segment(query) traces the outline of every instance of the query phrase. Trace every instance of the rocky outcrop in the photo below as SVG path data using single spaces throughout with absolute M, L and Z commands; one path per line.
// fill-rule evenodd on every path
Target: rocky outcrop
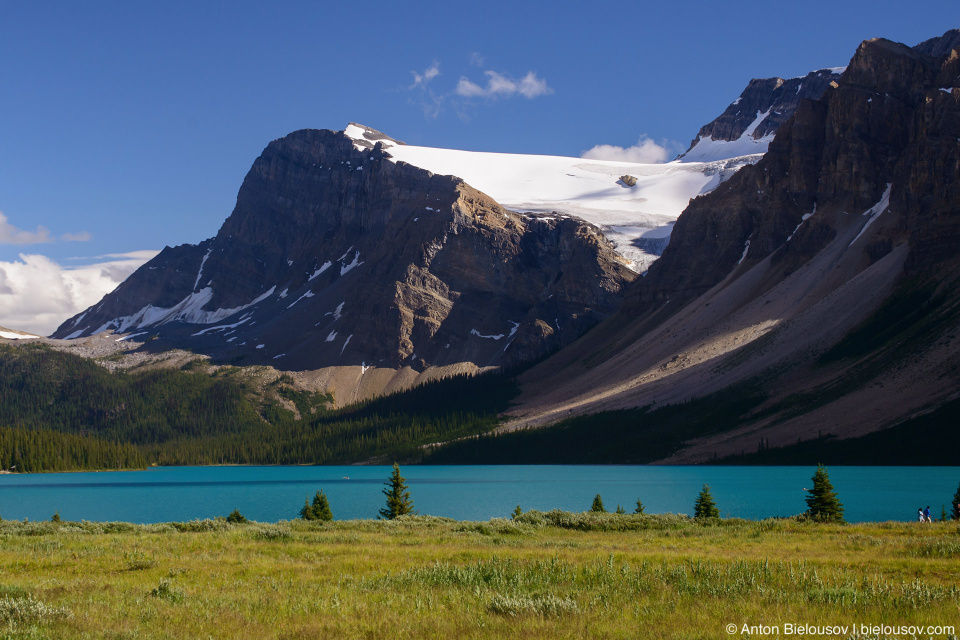
M 279 368 L 301 370 L 341 365 L 424 368 L 467 362 L 480 366 L 512 364 L 568 343 L 615 310 L 622 299 L 622 288 L 634 277 L 596 227 L 576 219 L 514 214 L 454 176 L 441 176 L 391 159 L 377 137 L 360 146 L 340 132 L 301 130 L 271 143 L 254 163 L 239 190 L 236 207 L 215 237 L 196 245 L 167 248 L 94 307 L 61 325 L 53 337 L 80 337 L 107 330 L 139 335 L 149 349 L 187 348 L 220 361 L 241 364 L 269 364 Z

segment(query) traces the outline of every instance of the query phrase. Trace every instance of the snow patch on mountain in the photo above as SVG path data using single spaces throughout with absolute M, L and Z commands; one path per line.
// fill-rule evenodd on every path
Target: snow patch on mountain
M 23 333 L 8 331 L 4 330 L 0 330 L 0 338 L 3 338 L 11 340 L 39 338 L 39 336 Z
M 724 140 L 714 140 L 709 136 L 702 137 L 695 146 L 677 160 L 681 162 L 708 163 L 736 157 L 751 156 L 761 156 L 768 150 L 769 144 L 774 138 L 773 134 L 757 138 L 752 137 L 759 126 L 770 114 L 770 109 L 762 113 L 758 111 L 755 119 L 737 140 L 730 141 Z
M 659 164 L 646 164 L 555 156 L 478 152 L 407 145 L 383 138 L 378 140 L 394 162 L 405 162 L 437 174 L 457 176 L 511 210 L 523 213 L 561 213 L 578 217 L 598 226 L 621 254 L 634 264 L 636 271 L 644 271 L 665 246 L 674 222 L 693 197 L 712 190 L 742 166 L 756 162 L 766 150 L 769 138 L 749 145 L 719 147 L 702 160 L 686 157 L 681 161 Z M 368 149 L 370 142 L 364 135 L 368 129 L 351 123 L 344 132 L 359 149 Z M 619 181 L 622 175 L 634 176 L 638 183 L 629 187 Z M 663 241 L 650 244 L 650 238 Z M 735 156 L 749 156 L 735 161 Z

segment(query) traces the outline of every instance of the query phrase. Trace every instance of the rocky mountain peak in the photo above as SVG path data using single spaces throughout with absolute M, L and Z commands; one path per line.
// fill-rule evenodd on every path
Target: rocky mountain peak
M 770 140 L 783 123 L 789 119 L 804 99 L 819 99 L 830 85 L 843 72 L 843 68 L 816 70 L 802 77 L 787 79 L 778 77 L 763 79 L 752 79 L 738 98 L 716 119 L 702 127 L 682 158 L 695 160 L 702 152 L 702 148 L 713 142 L 741 142 L 744 151 L 749 151 L 753 142 L 754 153 L 764 153 Z
M 240 188 L 235 208 L 215 237 L 198 244 L 167 248 L 97 305 L 60 326 L 54 337 L 80 337 L 106 330 L 138 335 L 148 349 L 187 348 L 235 364 L 267 364 L 286 369 L 310 369 L 346 365 L 423 369 L 465 363 L 482 366 L 511 364 L 566 344 L 615 310 L 622 298 L 622 287 L 635 277 L 595 226 L 568 216 L 514 214 L 458 178 L 439 175 L 390 158 L 383 143 L 401 144 L 365 126 L 360 137 L 332 131 L 299 130 L 270 143 L 252 166 Z

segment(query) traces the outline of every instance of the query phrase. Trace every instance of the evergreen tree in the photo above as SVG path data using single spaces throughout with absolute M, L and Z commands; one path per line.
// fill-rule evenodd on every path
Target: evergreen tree
M 227 517 L 227 522 L 237 524 L 243 524 L 247 523 L 247 519 L 240 513 L 238 509 L 234 509 Z
M 636 507 L 634 513 L 637 514 L 643 514 L 645 508 L 640 499 L 638 498 L 636 502 Z
M 956 521 L 960 520 L 960 484 L 958 487 L 952 501 L 951 518 L 952 520 Z
M 51 522 L 57 523 L 61 523 L 61 518 L 59 512 L 60 511 L 56 511 L 51 518 Z
M 312 505 L 313 519 L 324 521 L 329 521 L 333 520 L 333 517 L 329 502 L 322 489 L 315 494 Z
M 516 519 L 522 514 L 522 510 L 519 504 L 512 513 L 512 519 Z
M 946 506 L 942 504 L 940 521 L 943 522 L 947 522 L 948 519 L 947 514 L 945 507 Z
M 600 494 L 597 494 L 594 499 L 590 510 L 591 512 L 600 513 L 607 513 L 605 508 Z
M 303 507 L 299 513 L 301 519 L 308 520 L 315 520 L 317 519 L 314 513 L 313 508 L 310 503 L 309 498 L 305 498 L 305 503 Z
M 844 509 L 835 492 L 830 481 L 825 467 L 820 464 L 812 478 L 813 488 L 807 491 L 811 494 L 805 500 L 808 507 L 807 515 L 816 520 L 842 522 Z
M 620 514 L 624 514 L 626 513 L 624 508 L 619 504 L 618 503 L 615 513 Z
M 694 518 L 717 518 L 721 515 L 713 499 L 708 485 L 704 484 L 702 489 L 698 496 L 694 506 Z
M 379 515 L 381 519 L 394 519 L 402 515 L 413 514 L 417 513 L 413 510 L 413 503 L 410 498 L 410 494 L 408 488 L 405 484 L 405 479 L 400 474 L 400 470 L 398 464 L 394 462 L 392 476 L 385 484 L 386 488 L 381 491 L 386 497 L 386 507 L 380 510 Z

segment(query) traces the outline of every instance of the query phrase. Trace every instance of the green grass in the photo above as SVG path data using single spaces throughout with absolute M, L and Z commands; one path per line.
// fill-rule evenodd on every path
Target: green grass
M 960 596 L 960 533 L 956 523 L 913 524 L 885 523 L 848 525 L 779 520 L 696 520 L 676 515 L 573 514 L 529 512 L 514 520 L 463 522 L 421 515 L 393 521 L 288 522 L 230 525 L 222 519 L 152 525 L 77 522 L 0 522 L 0 638 L 614 638 L 727 638 L 726 624 L 831 624 L 956 625 Z

